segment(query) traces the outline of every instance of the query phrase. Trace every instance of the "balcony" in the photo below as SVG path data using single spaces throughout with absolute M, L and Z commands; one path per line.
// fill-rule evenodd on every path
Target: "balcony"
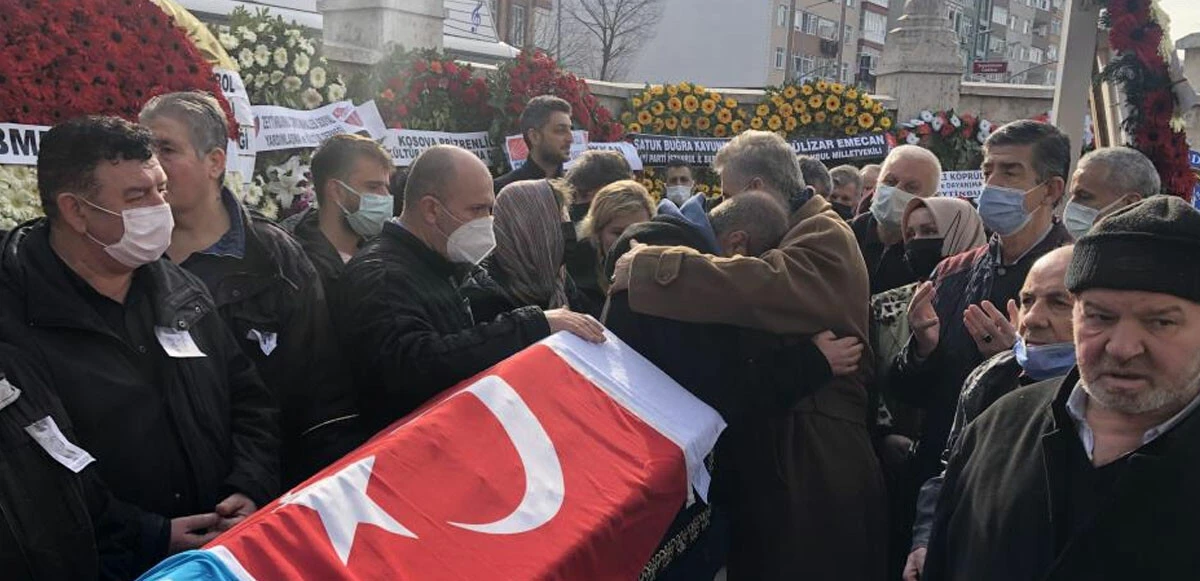
M 820 42 L 820 55 L 826 57 L 837 57 L 839 44 L 837 40 L 830 40 L 822 39 Z

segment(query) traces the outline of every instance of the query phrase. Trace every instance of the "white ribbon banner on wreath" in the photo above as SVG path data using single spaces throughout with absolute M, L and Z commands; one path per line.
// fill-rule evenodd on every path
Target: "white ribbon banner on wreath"
M 487 131 L 456 133 L 407 129 L 388 129 L 381 144 L 392 157 L 394 165 L 398 167 L 409 167 L 423 151 L 437 145 L 454 145 L 470 151 L 480 158 L 489 167 L 493 165 L 493 153 L 496 147 Z
M 15 165 L 36 166 L 40 142 L 43 135 L 50 130 L 50 126 L 31 125 L 15 123 L 0 123 L 0 165 Z
M 515 170 L 523 166 L 528 156 L 528 148 L 522 135 L 511 135 L 506 137 L 503 147 L 510 166 Z M 588 132 L 581 130 L 572 130 L 573 141 L 569 155 L 567 166 L 586 150 L 589 142 Z
M 259 152 L 293 149 L 308 149 L 318 147 L 323 141 L 335 135 L 351 133 L 367 133 L 371 138 L 379 140 L 384 138 L 387 130 L 374 102 L 370 101 L 356 107 L 349 101 L 340 101 L 309 111 L 305 111 L 276 106 L 254 105 L 253 109 L 255 117 L 255 130 L 254 149 Z
M 983 170 L 966 170 L 964 171 L 945 171 L 941 174 L 938 192 L 939 196 L 975 199 L 981 194 L 983 187 Z

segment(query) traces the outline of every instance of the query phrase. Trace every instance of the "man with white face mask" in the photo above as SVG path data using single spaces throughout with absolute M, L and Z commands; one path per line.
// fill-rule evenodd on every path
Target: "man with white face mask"
M 566 330 L 592 342 L 603 342 L 603 327 L 591 317 L 561 309 L 544 311 L 537 307 L 523 307 L 488 321 L 476 320 L 460 288 L 470 273 L 496 247 L 491 215 L 495 200 L 488 168 L 468 150 L 444 145 L 425 150 L 412 165 L 405 189 L 404 211 L 400 217 L 385 224 L 380 236 L 367 243 L 347 266 L 333 310 L 358 383 L 360 405 L 369 428 L 379 430 L 434 396 L 557 331 Z
M 665 197 L 677 206 L 681 206 L 692 197 L 695 185 L 693 173 L 693 169 L 685 161 L 674 159 L 668 162 L 665 172 Z
M 871 293 L 875 294 L 912 283 L 930 273 L 913 273 L 906 260 L 901 221 L 908 202 L 915 198 L 926 198 L 936 195 L 941 173 L 940 161 L 930 151 L 917 146 L 903 145 L 892 150 L 882 165 L 876 191 L 869 212 L 861 215 L 850 222 L 866 263 L 871 283 Z
M 1101 148 L 1091 152 L 1081 158 L 1071 178 L 1069 189 L 1070 197 L 1064 211 L 1064 224 L 1074 239 L 1078 239 L 1087 233 L 1096 222 L 1124 207 L 1160 193 L 1161 181 L 1154 164 L 1143 154 L 1134 148 L 1121 146 Z
M 1 323 L 20 328 L 9 334 L 19 346 L 37 353 L 48 362 L 47 372 L 73 424 L 78 439 L 65 443 L 55 427 L 43 425 L 41 446 L 64 466 L 94 456 L 99 474 L 117 500 L 111 509 L 121 523 L 115 534 L 134 541 L 138 553 L 115 566 L 130 579 L 171 553 L 200 547 L 278 495 L 278 407 L 217 312 L 213 300 L 200 281 L 163 257 L 171 241 L 173 217 L 165 200 L 167 177 L 151 150 L 152 134 L 146 129 L 113 117 L 89 117 L 58 125 L 43 136 L 38 163 L 39 189 L 46 218 L 26 223 L 10 233 L 4 242 L 0 291 Z

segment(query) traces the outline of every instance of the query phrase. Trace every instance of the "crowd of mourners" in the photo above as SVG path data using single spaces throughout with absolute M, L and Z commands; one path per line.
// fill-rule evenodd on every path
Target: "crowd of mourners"
M 1024 119 L 997 128 L 983 146 L 984 187 L 976 202 L 937 195 L 942 168 L 932 152 L 909 144 L 892 149 L 880 165 L 833 167 L 800 155 L 775 133 L 748 131 L 730 140 L 715 156 L 722 197 L 693 194 L 697 169 L 676 161 L 665 167 L 666 193 L 656 202 L 618 152 L 589 151 L 571 162 L 571 107 L 551 95 L 530 100 L 520 122 L 530 159 L 497 179 L 476 155 L 453 146 L 432 146 L 401 174 L 378 143 L 355 134 L 331 137 L 312 156 L 316 206 L 279 223 L 247 209 L 224 184 L 229 128 L 219 103 L 207 93 L 162 94 L 145 104 L 137 124 L 109 116 L 61 122 L 42 137 L 37 185 L 45 216 L 5 233 L 0 249 L 0 576 L 6 579 L 133 579 L 172 553 L 199 548 L 431 398 L 558 331 L 595 343 L 618 337 L 723 416 L 729 426 L 708 461 L 714 479 L 709 501 L 683 505 L 641 578 L 693 580 L 991 580 L 1200 579 L 1200 552 L 1194 547 L 1200 479 L 1200 214 L 1179 197 L 1164 195 L 1153 162 L 1129 147 L 1098 148 L 1072 165 L 1072 143 L 1053 125 Z

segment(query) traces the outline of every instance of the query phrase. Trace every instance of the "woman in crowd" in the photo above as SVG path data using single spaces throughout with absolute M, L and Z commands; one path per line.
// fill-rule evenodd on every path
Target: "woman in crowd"
M 517 181 L 504 187 L 497 198 L 494 210 L 495 251 L 481 264 L 484 270 L 475 274 L 464 289 L 476 321 L 491 320 L 500 314 L 526 306 L 537 306 L 545 309 L 568 308 L 574 311 L 596 315 L 599 311 L 588 299 L 578 292 L 564 265 L 565 236 L 563 230 L 570 195 L 565 182 L 544 180 Z
M 609 281 L 602 271 L 609 253 L 621 235 L 631 225 L 649 221 L 656 214 L 656 205 L 647 190 L 638 182 L 631 180 L 622 180 L 608 185 L 597 192 L 582 226 L 582 235 L 590 238 L 598 254 L 598 278 L 602 292 L 607 293 Z

